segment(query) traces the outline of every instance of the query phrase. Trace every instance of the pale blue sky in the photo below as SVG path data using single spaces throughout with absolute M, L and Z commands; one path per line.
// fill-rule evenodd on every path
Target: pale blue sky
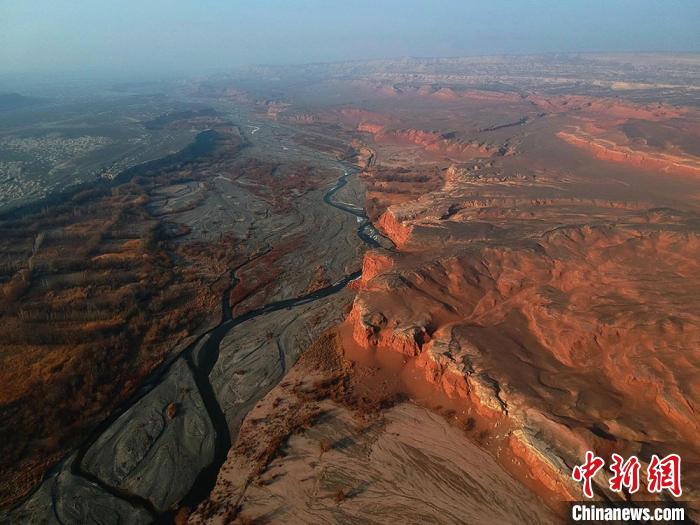
M 700 52 L 700 0 L 493 0 L 489 1 L 451 0 L 303 0 L 293 1 L 271 0 L 190 0 L 0 0 L 0 73 L 79 71 L 91 70 L 122 72 L 198 72 L 250 63 L 291 63 L 402 56 L 444 56 L 509 53 L 631 51 Z

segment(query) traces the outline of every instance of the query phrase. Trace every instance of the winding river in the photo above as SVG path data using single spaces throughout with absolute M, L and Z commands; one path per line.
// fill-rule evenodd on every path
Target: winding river
M 172 366 L 180 360 L 184 360 L 192 375 L 216 434 L 214 460 L 199 473 L 188 494 L 181 499 L 181 504 L 193 509 L 210 494 L 216 482 L 219 471 L 225 460 L 232 443 L 232 438 L 227 421 L 210 381 L 209 377 L 219 358 L 221 341 L 235 326 L 265 314 L 306 304 L 339 292 L 350 282 L 362 276 L 359 270 L 343 277 L 331 285 L 299 297 L 273 302 L 234 317 L 229 302 L 230 293 L 239 283 L 237 272 L 263 254 L 259 254 L 230 271 L 231 283 L 222 294 L 222 318 L 219 324 L 197 338 L 189 347 L 165 362 L 150 374 L 135 394 L 119 406 L 110 417 L 99 425 L 71 458 L 69 466 L 71 473 L 96 485 L 102 490 L 139 508 L 146 510 L 155 523 L 172 523 L 174 517 L 171 512 L 159 512 L 148 499 L 108 484 L 83 468 L 83 459 L 96 440 L 116 422 L 119 417 L 136 404 L 147 394 L 163 382 Z M 379 236 L 362 208 L 334 201 L 334 196 L 347 182 L 348 177 L 358 172 L 355 167 L 342 164 L 343 174 L 323 196 L 323 201 L 328 205 L 355 216 L 358 220 L 357 235 L 367 246 L 375 248 L 381 246 L 378 240 Z

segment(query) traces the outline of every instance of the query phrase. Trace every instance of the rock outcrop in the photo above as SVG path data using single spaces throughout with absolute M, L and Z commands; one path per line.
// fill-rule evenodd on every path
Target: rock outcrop
M 672 155 L 664 152 L 634 149 L 629 146 L 616 144 L 611 141 L 562 131 L 557 134 L 558 137 L 570 144 L 591 153 L 596 159 L 620 163 L 647 170 L 656 170 L 665 172 L 671 175 L 676 174 L 694 176 L 700 176 L 700 158 L 688 155 Z

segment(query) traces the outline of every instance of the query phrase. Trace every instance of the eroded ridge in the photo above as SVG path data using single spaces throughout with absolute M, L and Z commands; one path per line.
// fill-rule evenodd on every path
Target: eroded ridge
M 71 523 L 112 518 L 135 522 L 261 522 L 432 521 L 562 522 L 568 502 L 582 497 L 570 471 L 589 449 L 601 457 L 637 455 L 644 471 L 654 454 L 683 456 L 683 496 L 673 501 L 698 518 L 698 371 L 700 364 L 700 188 L 698 178 L 698 78 L 696 57 L 590 57 L 569 63 L 563 58 L 415 59 L 252 69 L 179 87 L 178 97 L 210 105 L 128 121 L 159 136 L 193 137 L 176 153 L 114 171 L 43 201 L 2 213 L 1 315 L 3 323 L 3 454 L 10 475 L 2 486 L 2 502 L 15 504 L 3 520 Z M 643 489 L 632 496 L 611 491 L 604 472 L 594 478 L 594 500 L 625 500 L 631 505 L 658 497 Z M 107 141 L 52 141 L 86 156 Z

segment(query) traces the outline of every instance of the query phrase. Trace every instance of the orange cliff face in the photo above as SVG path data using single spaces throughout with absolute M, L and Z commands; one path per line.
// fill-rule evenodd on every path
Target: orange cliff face
M 551 502 L 580 499 L 580 487 L 571 481 L 571 469 L 589 449 L 609 459 L 611 452 L 639 457 L 645 468 L 652 454 L 680 453 L 688 466 L 700 464 L 700 454 L 695 443 L 700 426 L 695 410 L 700 400 L 700 218 L 696 178 L 668 176 L 698 174 L 693 140 L 700 120 L 695 110 L 660 104 L 640 104 L 620 99 L 493 92 L 446 87 L 402 85 L 382 92 L 364 108 L 325 109 L 325 122 L 340 126 L 350 139 L 366 188 L 365 208 L 372 223 L 397 246 L 395 251 L 373 250 L 366 252 L 356 297 L 343 329 L 345 345 L 390 364 L 392 374 L 408 376 L 404 386 L 414 400 L 435 408 L 426 393 L 412 390 L 411 381 L 423 384 L 479 429 L 483 444 L 510 470 Z M 700 470 L 688 467 L 683 490 L 689 500 L 700 500 Z M 597 494 L 615 499 L 604 478 L 596 479 Z M 579 154 L 562 141 L 593 155 Z
M 647 443 L 653 442 L 657 451 L 679 451 L 690 464 L 699 460 L 694 437 L 700 429 L 693 407 L 700 393 L 692 371 L 700 362 L 700 301 L 683 290 L 700 290 L 700 234 L 667 232 L 640 233 L 626 228 L 584 228 L 573 226 L 544 234 L 521 248 L 494 247 L 475 250 L 461 256 L 429 257 L 413 266 L 404 260 L 397 265 L 376 264 L 377 254 L 368 253 L 366 266 L 374 273 L 363 281 L 349 317 L 354 341 L 368 351 L 397 353 L 407 357 L 429 383 L 454 400 L 462 400 L 479 419 L 506 418 L 511 429 L 506 447 L 539 475 L 548 490 L 571 496 L 575 492 L 567 483 L 569 468 L 589 448 L 604 454 L 611 450 L 645 456 Z M 683 296 L 694 306 L 680 306 L 672 298 Z M 698 479 L 688 479 L 690 494 L 695 492 Z
M 402 366 L 471 415 L 479 428 L 489 429 L 488 445 L 517 476 L 551 501 L 580 499 L 580 487 L 571 481 L 571 469 L 589 449 L 609 459 L 611 452 L 640 457 L 644 469 L 652 454 L 680 453 L 689 466 L 700 463 L 700 454 L 695 443 L 700 424 L 694 408 L 700 401 L 700 255 L 700 214 L 687 184 L 668 183 L 679 209 L 669 205 L 653 186 L 636 188 L 635 200 L 625 200 L 623 192 L 609 193 L 609 179 L 593 179 L 573 164 L 563 172 L 557 159 L 529 158 L 526 150 L 509 157 L 483 158 L 461 164 L 388 166 L 380 160 L 362 174 L 367 186 L 367 210 L 375 225 L 396 244 L 397 252 L 371 251 L 365 255 L 364 272 L 348 321 L 352 342 L 370 354 L 401 356 Z M 628 119 L 647 115 L 655 123 L 686 114 L 686 110 L 635 106 L 572 98 L 551 103 L 553 108 L 587 115 L 564 115 L 565 120 L 542 121 L 537 133 L 579 143 L 557 128 L 563 122 L 580 122 L 587 133 L 620 133 Z M 598 154 L 599 159 L 638 165 L 666 181 L 666 172 L 690 173 L 694 168 L 667 151 L 664 156 L 623 152 L 616 146 L 614 152 Z M 688 467 L 684 489 L 689 501 L 700 496 L 700 471 Z M 383 125 L 363 123 L 359 128 L 380 144 L 390 134 Z M 596 479 L 598 493 L 615 499 L 603 477 Z M 412 140 L 429 140 L 427 136 L 414 132 Z M 608 118 L 595 115 L 609 110 Z
M 451 155 L 463 160 L 480 157 L 488 157 L 498 152 L 499 148 L 495 145 L 474 141 L 465 141 L 455 138 L 453 133 L 440 133 L 415 128 L 401 129 L 388 129 L 383 125 L 370 122 L 362 122 L 357 126 L 358 131 L 371 134 L 376 143 L 405 143 L 419 146 L 427 152 Z
M 611 141 L 593 137 L 589 135 L 564 132 L 558 132 L 557 136 L 568 143 L 592 154 L 596 159 L 624 164 L 643 169 L 653 169 L 668 173 L 692 176 L 700 176 L 700 157 L 689 155 L 677 155 L 651 150 L 638 150 L 623 144 L 617 144 Z
M 386 271 L 392 268 L 394 263 L 391 255 L 378 250 L 373 250 L 366 253 L 363 259 L 362 274 L 361 282 L 364 284 L 369 281 L 377 275 Z
M 533 103 L 550 112 L 569 114 L 571 123 L 555 135 L 562 140 L 589 153 L 597 159 L 626 165 L 647 170 L 655 170 L 673 175 L 700 176 L 700 158 L 696 149 L 688 149 L 687 144 L 679 145 L 673 142 L 682 136 L 686 143 L 693 139 L 700 140 L 700 114 L 695 110 L 661 104 L 649 105 L 634 104 L 618 100 L 603 99 L 599 100 L 586 97 L 568 97 L 545 99 L 538 97 L 529 97 Z M 630 135 L 630 128 L 643 123 L 644 134 Z
M 391 239 L 398 248 L 404 248 L 411 236 L 411 226 L 397 217 L 395 213 L 390 209 L 381 214 L 377 225 L 384 234 Z

